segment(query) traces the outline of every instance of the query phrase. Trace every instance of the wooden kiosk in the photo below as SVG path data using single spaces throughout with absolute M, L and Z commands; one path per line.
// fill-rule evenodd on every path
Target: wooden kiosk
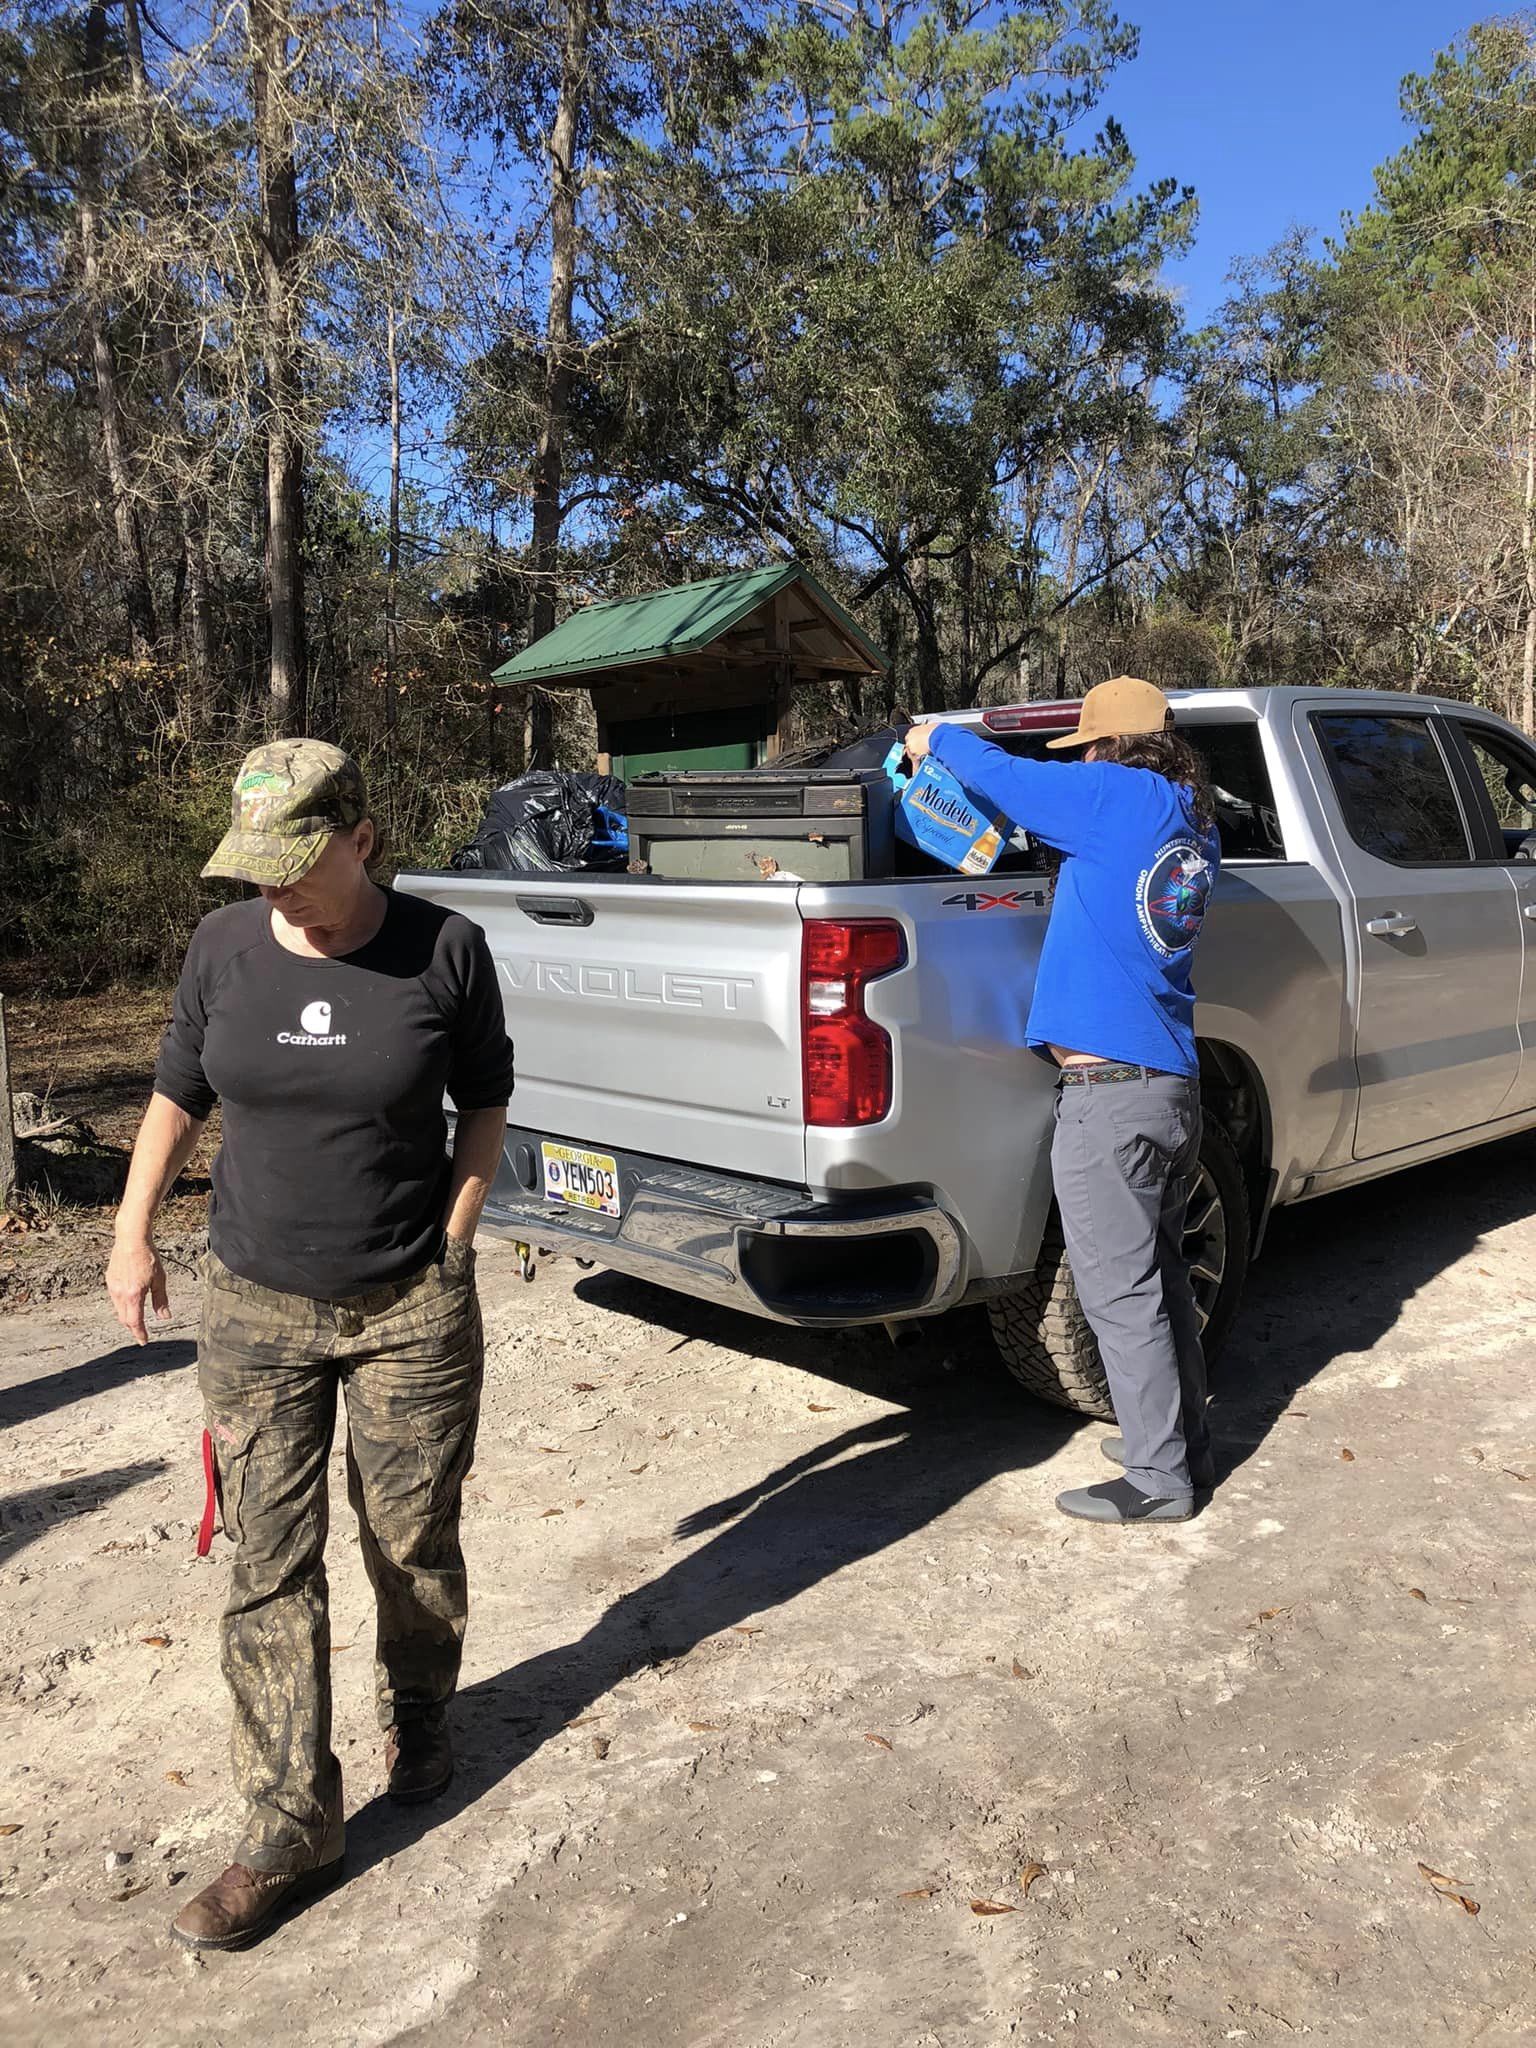
M 493 673 L 497 683 L 589 691 L 598 722 L 598 770 L 626 779 L 656 771 L 751 768 L 776 759 L 784 744 L 794 689 L 801 684 L 859 680 L 885 672 L 886 663 L 872 642 L 800 564 L 788 563 L 697 582 L 640 597 L 603 602 L 579 611 Z

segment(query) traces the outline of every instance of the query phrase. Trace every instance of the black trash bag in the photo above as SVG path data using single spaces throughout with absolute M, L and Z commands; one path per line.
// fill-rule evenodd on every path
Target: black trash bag
M 494 791 L 474 841 L 453 854 L 453 869 L 523 872 L 617 871 L 627 865 L 628 836 L 623 785 L 613 777 L 554 770 L 531 772 Z

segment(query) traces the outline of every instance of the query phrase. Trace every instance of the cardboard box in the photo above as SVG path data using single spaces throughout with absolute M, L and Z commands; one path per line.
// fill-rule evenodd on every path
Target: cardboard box
M 887 758 L 886 769 L 899 795 L 894 824 L 898 835 L 956 872 L 974 876 L 990 873 L 1015 830 L 1012 820 L 977 806 L 950 772 L 930 754 L 921 761 L 914 772 L 907 774 L 903 750 L 899 744 Z

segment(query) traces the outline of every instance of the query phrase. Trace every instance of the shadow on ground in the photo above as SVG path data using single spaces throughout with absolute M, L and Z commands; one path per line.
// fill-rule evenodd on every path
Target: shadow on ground
M 45 1376 L 0 1389 L 0 1427 L 9 1427 L 38 1419 L 64 1406 L 102 1394 L 133 1380 L 187 1367 L 196 1361 L 196 1345 L 193 1341 L 160 1339 L 145 1346 L 125 1344 L 105 1354 Z
M 116 1497 L 147 1481 L 158 1477 L 169 1468 L 165 1460 L 155 1459 L 56 1480 L 0 1499 L 0 1566 L 58 1524 L 93 1513 Z
M 1079 1419 L 1025 1399 L 999 1367 L 983 1365 L 984 1323 L 972 1312 L 926 1328 L 915 1346 L 897 1351 L 882 1335 L 809 1333 L 766 1324 L 606 1273 L 580 1283 L 585 1296 L 688 1339 L 715 1339 L 904 1405 L 830 1438 L 735 1495 L 701 1505 L 674 1533 L 675 1544 L 708 1537 L 610 1606 L 585 1635 L 467 1688 L 458 1702 L 461 1765 L 451 1792 L 429 1809 L 401 1811 L 375 1798 L 348 1824 L 354 1876 L 483 1797 L 624 1677 L 788 1602 L 823 1580 L 902 1541 L 991 1481 L 1053 1456 L 1079 1426 Z M 1536 1209 L 1536 1134 L 1278 1215 L 1228 1351 L 1213 1379 L 1213 1428 L 1224 1473 L 1251 1456 L 1300 1389 L 1342 1354 L 1367 1351 L 1392 1328 L 1411 1296 L 1490 1232 Z

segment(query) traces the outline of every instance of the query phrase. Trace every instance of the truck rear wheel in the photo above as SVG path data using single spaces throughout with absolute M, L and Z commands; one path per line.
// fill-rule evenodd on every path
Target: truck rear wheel
M 1081 1309 L 1067 1259 L 1059 1218 L 1053 1210 L 1034 1273 L 1017 1289 L 990 1302 L 989 1314 L 994 1340 L 1008 1370 L 1034 1396 L 1088 1416 L 1113 1420 L 1113 1408 L 1098 1346 Z M 1219 1353 L 1236 1311 L 1246 1277 L 1251 1241 L 1247 1193 L 1239 1158 L 1225 1127 L 1206 1117 L 1198 1170 L 1190 1195 L 1185 1238 L 1208 1363 Z

